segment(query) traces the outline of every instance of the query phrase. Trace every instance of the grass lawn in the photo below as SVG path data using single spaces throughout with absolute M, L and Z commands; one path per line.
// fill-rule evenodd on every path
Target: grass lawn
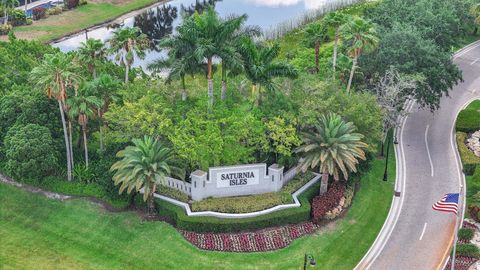
M 90 1 L 87 5 L 81 6 L 75 9 L 56 15 L 49 16 L 48 18 L 37 21 L 33 24 L 27 26 L 15 27 L 14 31 L 17 37 L 27 39 L 36 39 L 43 42 L 47 42 L 53 39 L 59 38 L 65 35 L 106 21 L 119 16 L 130 11 L 144 7 L 159 1 L 153 0 L 127 0 L 115 1 L 103 0 L 101 1 Z
M 395 161 L 393 151 L 391 151 L 389 183 L 381 181 L 383 173 L 384 161 L 378 160 L 372 163 L 372 171 L 362 179 L 361 188 L 355 197 L 353 205 L 344 219 L 332 223 L 319 233 L 299 239 L 290 246 L 282 250 L 267 253 L 239 254 L 201 251 L 188 243 L 170 225 L 160 222 L 143 222 L 133 213 L 114 214 L 105 212 L 95 205 L 82 200 L 60 202 L 29 194 L 11 186 L 0 184 L 0 269 L 185 269 L 188 262 L 188 269 L 298 269 L 302 267 L 304 252 L 312 253 L 322 269 L 352 269 L 370 247 L 383 224 L 391 203 L 395 173 Z

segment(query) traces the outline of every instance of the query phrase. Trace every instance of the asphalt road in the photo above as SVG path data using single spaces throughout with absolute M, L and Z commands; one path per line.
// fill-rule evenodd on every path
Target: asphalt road
M 400 180 L 404 183 L 401 189 L 403 198 L 398 197 L 394 199 L 394 205 L 399 206 L 396 224 L 383 237 L 383 244 L 377 245 L 377 254 L 365 259 L 356 269 L 441 269 L 447 261 L 453 240 L 455 223 L 455 215 L 432 210 L 432 204 L 442 198 L 446 193 L 459 192 L 463 179 L 458 162 L 455 146 L 453 128 L 457 114 L 471 99 L 480 98 L 480 42 L 457 54 L 454 61 L 463 72 L 464 81 L 458 85 L 450 92 L 449 96 L 442 99 L 440 109 L 433 113 L 428 110 L 421 109 L 412 104 L 412 111 L 404 121 L 403 126 L 398 135 L 400 143 L 397 147 L 397 163 L 401 164 Z

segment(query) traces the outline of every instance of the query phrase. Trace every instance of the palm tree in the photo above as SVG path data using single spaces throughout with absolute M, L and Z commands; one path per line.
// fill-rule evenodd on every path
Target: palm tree
M 338 45 L 340 37 L 341 27 L 343 25 L 348 21 L 349 17 L 343 13 L 339 11 L 335 12 L 328 13 L 324 20 L 324 22 L 326 25 L 335 29 L 334 47 L 333 58 L 333 76 L 335 76 L 336 69 L 337 63 L 338 49 Z
M 309 168 L 315 168 L 319 165 L 319 171 L 322 175 L 322 182 L 320 192 L 322 195 L 327 190 L 329 175 L 333 175 L 335 180 L 339 180 L 341 171 L 347 181 L 349 171 L 356 172 L 356 167 L 359 159 L 365 160 L 365 154 L 364 149 L 369 146 L 362 142 L 363 134 L 355 133 L 356 128 L 352 122 L 345 123 L 338 115 L 331 113 L 332 114 L 322 116 L 319 122 L 311 132 L 303 133 L 303 142 L 305 143 L 294 151 L 302 154 L 302 158 L 299 163 L 301 170 L 305 171 Z
M 240 50 L 241 52 L 244 64 L 245 75 L 252 84 L 252 97 L 255 101 L 256 106 L 261 102 L 261 87 L 264 87 L 269 90 L 274 90 L 273 78 L 278 77 L 296 78 L 298 75 L 297 71 L 292 66 L 285 62 L 273 62 L 278 55 L 280 50 L 279 44 L 275 44 L 272 46 L 265 47 L 254 43 L 250 38 L 244 38 L 242 42 Z
M 168 59 L 158 59 L 147 67 L 152 71 L 159 72 L 164 70 L 168 70 L 167 84 L 174 79 L 180 79 L 182 87 L 182 101 L 187 100 L 187 92 L 185 80 L 185 76 L 188 74 L 194 75 L 193 74 L 201 70 L 201 65 L 194 54 L 195 48 L 195 39 L 186 34 L 182 35 L 178 35 L 166 38 L 160 42 L 159 47 L 163 48 L 168 50 Z
M 159 141 L 146 135 L 143 139 L 136 139 L 132 140 L 134 146 L 128 146 L 123 150 L 117 153 L 117 157 L 122 159 L 113 164 L 110 170 L 115 172 L 113 178 L 115 185 L 120 185 L 119 194 L 126 190 L 129 194 L 134 190 L 138 192 L 143 188 L 143 199 L 148 202 L 149 215 L 154 215 L 155 211 L 154 206 L 154 194 L 158 185 L 163 184 L 167 176 L 175 175 L 183 179 L 184 177 L 184 171 L 174 165 L 173 154 L 172 150 L 162 145 Z
M 364 52 L 368 52 L 372 51 L 377 47 L 379 40 L 377 33 L 372 23 L 361 18 L 358 17 L 353 19 L 347 23 L 342 27 L 342 31 L 345 39 L 350 45 L 348 49 L 349 56 L 352 58 L 352 66 L 350 74 L 347 88 L 347 92 L 350 92 L 352 82 L 355 71 L 357 67 L 358 59 Z
M 58 103 L 63 127 L 67 158 L 67 177 L 70 182 L 72 179 L 73 153 L 66 126 L 65 113 L 67 110 L 66 102 L 67 96 L 67 87 L 77 85 L 81 78 L 79 77 L 76 66 L 72 64 L 72 56 L 59 52 L 55 54 L 46 54 L 40 65 L 36 67 L 31 71 L 30 78 L 36 85 L 36 86 L 45 90 L 49 98 L 55 98 Z
M 213 105 L 214 100 L 213 89 L 214 91 L 213 78 L 213 59 L 215 56 L 222 57 L 231 52 L 231 48 L 229 45 L 236 32 L 240 30 L 242 25 L 246 20 L 248 16 L 244 15 L 238 17 L 234 17 L 224 20 L 220 19 L 213 7 L 209 6 L 202 14 L 196 13 L 193 16 L 185 18 L 184 23 L 176 29 L 180 35 L 193 35 L 196 41 L 195 55 L 199 61 L 206 59 L 207 63 L 207 70 L 208 89 L 209 105 Z
M 321 22 L 315 22 L 308 25 L 307 26 L 304 31 L 304 34 L 307 42 L 314 45 L 315 51 L 315 68 L 317 74 L 320 70 L 319 67 L 320 47 L 320 43 L 328 39 L 328 36 L 327 29 L 323 23 Z
M 82 42 L 80 47 L 78 51 L 79 60 L 87 66 L 88 70 L 92 73 L 93 79 L 97 78 L 96 68 L 99 62 L 106 60 L 106 49 L 104 44 L 101 40 L 95 39 L 89 39 L 85 42 Z
M 1 0 L 1 5 L 4 11 L 4 25 L 7 25 L 8 21 L 8 14 L 9 10 L 13 9 L 20 4 L 18 0 Z
M 83 139 L 84 147 L 85 165 L 87 169 L 89 165 L 88 151 L 87 128 L 88 118 L 94 116 L 94 109 L 98 109 L 102 107 L 102 100 L 94 96 L 90 96 L 86 95 L 85 90 L 79 91 L 79 95 L 72 97 L 67 100 L 67 103 L 69 107 L 69 114 L 72 119 L 78 116 L 78 122 L 82 130 Z
M 111 40 L 109 40 L 110 48 L 110 52 L 115 54 L 115 59 L 125 66 L 125 83 L 128 83 L 129 73 L 130 69 L 133 64 L 136 57 L 144 59 L 146 52 L 150 47 L 150 42 L 147 36 L 141 32 L 139 28 L 135 27 L 130 28 L 120 28 L 115 31 Z

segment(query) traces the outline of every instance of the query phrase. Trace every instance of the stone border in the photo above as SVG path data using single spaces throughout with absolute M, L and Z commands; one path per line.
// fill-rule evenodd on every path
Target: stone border
M 319 181 L 321 175 L 314 173 L 314 178 L 292 194 L 293 199 L 294 203 L 290 204 L 286 204 L 274 206 L 274 207 L 259 211 L 247 213 L 224 213 L 212 211 L 192 212 L 189 204 L 155 193 L 154 197 L 178 206 L 184 208 L 188 216 L 205 217 L 212 217 L 232 219 L 236 219 L 256 217 L 268 214 L 282 210 L 292 208 L 297 208 L 301 206 L 298 197 L 306 190 Z M 143 193 L 143 190 L 139 192 Z

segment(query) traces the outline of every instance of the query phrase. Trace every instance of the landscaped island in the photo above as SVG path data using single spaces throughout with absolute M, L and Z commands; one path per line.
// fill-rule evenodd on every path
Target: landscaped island
M 312 19 L 273 40 L 262 39 L 259 27 L 246 25 L 247 15 L 238 14 L 222 18 L 211 5 L 199 5 L 184 14 L 179 25 L 161 40 L 153 40 L 139 27 L 117 26 L 108 42 L 89 38 L 76 51 L 65 53 L 36 41 L 23 41 L 10 34 L 8 42 L 0 43 L 0 130 L 0 171 L 12 179 L 0 176 L 0 235 L 2 239 L 0 266 L 27 268 L 51 268 L 60 262 L 64 268 L 123 269 L 181 268 L 187 257 L 191 269 L 220 268 L 230 269 L 251 268 L 294 269 L 301 266 L 305 253 L 310 253 L 327 269 L 352 269 L 370 247 L 383 224 L 391 203 L 396 162 L 392 144 L 406 101 L 411 99 L 432 110 L 437 108 L 441 97 L 461 79 L 461 73 L 451 60 L 451 51 L 474 33 L 475 5 L 463 1 L 423 0 L 407 5 L 391 0 L 369 1 Z M 146 71 L 137 66 L 151 50 L 163 51 L 166 55 L 149 64 Z M 35 187 L 58 193 L 51 196 L 62 201 L 29 194 Z M 16 188 L 15 181 L 29 185 Z M 79 196 L 71 198 L 60 194 Z

